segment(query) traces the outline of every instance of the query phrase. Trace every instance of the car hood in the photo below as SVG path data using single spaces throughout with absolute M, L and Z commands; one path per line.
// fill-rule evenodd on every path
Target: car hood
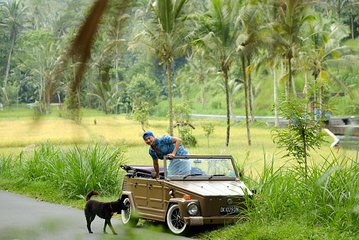
M 171 181 L 169 184 L 174 186 L 190 192 L 204 196 L 244 196 L 247 190 L 248 195 L 252 195 L 252 193 L 245 184 L 241 181 Z

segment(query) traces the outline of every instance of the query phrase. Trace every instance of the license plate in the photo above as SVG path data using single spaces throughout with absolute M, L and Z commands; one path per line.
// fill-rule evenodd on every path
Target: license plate
M 221 207 L 220 208 L 220 214 L 238 214 L 239 212 L 239 207 L 235 206 L 223 206 Z

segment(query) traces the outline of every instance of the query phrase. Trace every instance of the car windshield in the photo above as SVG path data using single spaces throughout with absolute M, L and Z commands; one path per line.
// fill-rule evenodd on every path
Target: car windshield
M 236 178 L 237 174 L 231 156 L 213 156 L 209 157 L 201 156 L 182 156 L 171 159 L 165 159 L 165 169 L 167 177 L 173 179 L 191 180 L 195 179 L 208 180 L 217 180 L 226 178 Z

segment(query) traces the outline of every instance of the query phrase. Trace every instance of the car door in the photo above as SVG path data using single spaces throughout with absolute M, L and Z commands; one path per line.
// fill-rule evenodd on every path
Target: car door
M 147 188 L 148 188 L 147 184 L 147 180 L 142 178 L 134 178 L 132 181 L 132 193 L 136 207 L 137 211 L 142 212 L 143 210 L 147 208 Z
M 147 204 L 148 210 L 152 212 L 152 215 L 153 219 L 160 220 L 164 220 L 165 216 L 164 193 L 165 195 L 164 188 L 164 184 L 163 180 L 157 179 L 150 179 L 148 180 L 147 191 Z
M 163 180 L 154 179 L 148 178 L 133 178 L 132 193 L 135 203 L 137 212 L 144 218 L 149 219 L 162 221 L 165 219 L 164 198 L 163 200 L 164 194 L 164 185 Z

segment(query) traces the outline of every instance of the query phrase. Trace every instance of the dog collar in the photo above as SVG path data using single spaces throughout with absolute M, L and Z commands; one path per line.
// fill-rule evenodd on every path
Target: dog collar
M 114 212 L 112 206 L 111 202 L 110 205 L 109 204 L 111 212 Z

